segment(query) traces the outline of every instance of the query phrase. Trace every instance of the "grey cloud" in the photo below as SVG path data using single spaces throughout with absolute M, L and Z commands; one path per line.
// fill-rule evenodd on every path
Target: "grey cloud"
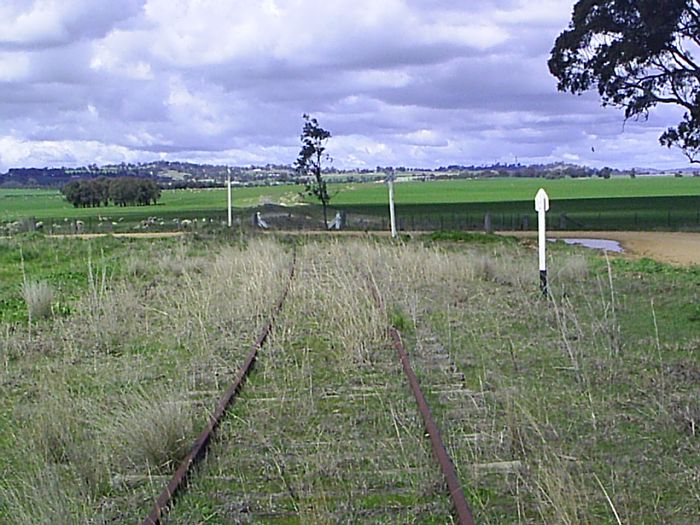
M 43 2 L 39 0 L 28 2 L 21 0 L 6 0 L 2 10 L 6 17 L 0 27 L 4 28 L 0 35 L 0 49 L 15 50 L 34 50 L 66 45 L 81 40 L 88 40 L 102 37 L 118 24 L 138 14 L 143 6 L 143 0 L 112 0 L 108 2 L 96 2 L 92 0 L 72 0 L 64 2 Z
M 323 12 L 307 41 L 306 20 L 299 12 L 282 21 L 263 10 L 263 4 L 206 0 L 176 4 L 163 0 L 103 2 L 63 0 L 54 18 L 37 18 L 47 29 L 33 34 L 19 17 L 30 10 L 26 2 L 13 2 L 5 36 L 0 34 L 0 85 L 0 170 L 16 163 L 60 162 L 81 164 L 98 160 L 150 160 L 155 157 L 216 162 L 292 162 L 298 147 L 302 113 L 311 112 L 334 134 L 329 146 L 338 166 L 467 164 L 500 161 L 553 161 L 580 158 L 582 162 L 636 164 L 684 163 L 681 155 L 657 147 L 656 136 L 679 116 L 672 110 L 655 111 L 648 123 L 623 123 L 622 114 L 613 108 L 602 109 L 595 94 L 576 97 L 556 92 L 556 82 L 547 73 L 546 58 L 556 36 L 566 26 L 573 2 L 512 0 L 442 1 L 397 0 L 372 6 L 374 19 L 363 20 L 362 1 L 306 4 Z M 235 11 L 237 16 L 229 22 L 211 17 Z M 271 8 L 284 7 L 285 1 L 264 3 Z

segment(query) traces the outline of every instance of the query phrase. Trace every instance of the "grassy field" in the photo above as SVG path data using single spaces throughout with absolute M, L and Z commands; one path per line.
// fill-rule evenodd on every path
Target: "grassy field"
M 545 302 L 537 290 L 536 250 L 509 237 L 432 235 L 402 243 L 374 239 L 298 239 L 298 274 L 272 337 L 205 463 L 171 513 L 168 523 L 450 523 L 449 506 L 413 403 L 384 330 L 390 321 L 398 326 L 480 524 L 693 523 L 700 514 L 700 462 L 698 378 L 700 374 L 700 270 L 678 269 L 648 260 L 606 259 L 596 253 L 556 244 L 548 251 L 552 298 Z M 0 241 L 3 274 L 0 305 L 0 522 L 10 524 L 139 522 L 242 361 L 257 330 L 284 285 L 291 260 L 290 242 L 272 237 L 225 239 L 191 234 L 182 238 L 152 241 L 52 239 L 26 235 Z M 26 282 L 44 282 L 50 293 L 48 309 L 24 288 Z M 383 314 L 367 294 L 370 275 L 383 295 L 389 313 Z
M 581 230 L 700 230 L 700 196 L 678 196 L 672 197 L 601 198 L 559 200 L 550 202 L 550 209 L 547 215 L 548 229 Z M 433 204 L 396 204 L 397 223 L 399 230 L 448 230 L 483 229 L 485 214 L 491 214 L 493 227 L 498 230 L 536 229 L 537 219 L 532 200 L 524 201 Z M 374 226 L 386 229 L 388 222 L 386 204 L 380 205 L 347 205 L 343 210 L 358 217 L 374 217 Z
M 552 201 L 580 199 L 700 196 L 700 177 L 642 177 L 634 179 L 628 178 L 601 179 L 597 178 L 575 179 L 544 179 L 508 178 L 398 183 L 394 185 L 396 202 L 403 205 L 451 204 L 524 201 L 533 201 L 538 188 L 544 188 L 548 193 Z M 387 190 L 384 184 L 364 184 L 351 186 L 340 191 L 332 202 L 337 206 L 385 205 L 387 201 Z
M 633 179 L 626 178 L 600 179 L 498 179 L 395 184 L 395 193 L 398 227 L 403 230 L 441 230 L 478 229 L 483 227 L 485 214 L 491 213 L 494 227 L 498 229 L 534 229 L 537 220 L 533 204 L 534 195 L 540 187 L 545 188 L 550 197 L 549 229 L 581 230 L 700 229 L 700 178 L 648 177 Z M 385 217 L 387 213 L 387 191 L 383 184 L 357 186 L 353 191 L 340 192 L 332 202 L 333 206 L 356 215 Z M 388 220 L 384 219 L 380 226 L 385 227 Z
M 700 229 L 700 177 L 642 177 L 636 178 L 546 180 L 542 179 L 500 179 L 396 183 L 395 190 L 399 227 L 404 230 L 471 229 L 483 227 L 485 213 L 492 213 L 495 227 L 502 229 L 534 229 L 536 219 L 533 208 L 533 197 L 539 187 L 544 187 L 551 197 L 550 229 Z M 222 189 L 164 191 L 161 202 L 155 206 L 141 207 L 76 209 L 69 205 L 58 192 L 37 190 L 0 190 L 0 222 L 32 217 L 65 230 L 73 219 L 82 219 L 89 231 L 127 231 L 148 217 L 157 217 L 151 229 L 174 229 L 174 219 L 205 219 L 220 225 L 226 218 L 226 191 Z M 291 214 L 308 216 L 308 226 L 318 227 L 321 215 L 318 205 L 299 196 L 302 186 L 235 188 L 233 192 L 234 214 L 238 223 L 249 224 L 254 208 L 275 216 Z M 332 214 L 337 210 L 349 213 L 348 227 L 356 229 L 386 228 L 387 190 L 381 183 L 331 185 L 331 193 L 337 191 L 331 202 Z M 296 227 L 295 220 L 277 223 L 272 225 L 283 229 Z M 267 209 L 264 204 L 284 205 L 282 209 Z M 293 207 L 305 201 L 306 207 Z
M 121 208 L 113 206 L 105 208 L 76 208 L 69 204 L 57 190 L 0 190 L 0 221 L 8 221 L 33 216 L 39 220 L 60 219 L 84 219 L 105 216 L 115 219 L 119 217 L 138 219 L 152 215 L 167 217 L 195 217 L 200 214 L 210 215 L 213 211 L 225 219 L 227 198 L 225 189 L 208 189 L 164 190 L 158 205 L 145 207 L 134 206 Z M 269 187 L 249 187 L 233 189 L 233 205 L 237 208 L 258 206 L 269 202 L 280 203 L 293 202 L 301 189 L 297 186 L 271 186 Z

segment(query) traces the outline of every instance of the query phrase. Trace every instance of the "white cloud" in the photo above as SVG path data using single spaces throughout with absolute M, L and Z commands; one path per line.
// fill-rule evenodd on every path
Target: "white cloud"
M 138 157 L 136 153 L 125 147 L 102 143 L 98 141 L 30 141 L 9 136 L 0 137 L 0 169 L 6 170 L 11 167 L 31 165 L 36 166 L 68 166 L 90 162 L 95 162 L 99 164 L 136 161 Z
M 114 24 L 137 14 L 141 5 L 141 0 L 112 0 L 108 2 L 98 2 L 91 0 L 5 0 L 0 6 L 0 46 L 36 48 L 64 45 L 77 40 L 102 36 L 108 32 Z
M 337 166 L 473 164 L 496 161 L 559 161 L 576 158 L 595 164 L 646 165 L 684 164 L 682 154 L 658 147 L 657 136 L 678 118 L 678 111 L 667 109 L 653 112 L 649 122 L 625 124 L 619 110 L 601 109 L 595 94 L 576 97 L 557 93 L 555 80 L 547 73 L 546 58 L 556 36 L 568 23 L 573 1 L 482 0 L 432 2 L 425 0 L 115 0 L 106 3 L 87 0 L 4 0 L 0 8 L 0 170 L 15 165 L 74 164 L 159 158 L 238 163 L 292 162 L 297 154 L 302 113 L 311 112 L 334 134 L 329 149 Z

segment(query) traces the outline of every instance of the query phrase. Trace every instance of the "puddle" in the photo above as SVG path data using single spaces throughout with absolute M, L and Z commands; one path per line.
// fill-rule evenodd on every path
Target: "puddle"
M 611 252 L 623 253 L 623 249 L 620 242 L 614 240 L 600 239 L 574 238 L 561 238 L 559 239 L 548 239 L 549 241 L 554 242 L 558 240 L 561 240 L 570 245 L 578 245 L 593 249 L 604 250 Z

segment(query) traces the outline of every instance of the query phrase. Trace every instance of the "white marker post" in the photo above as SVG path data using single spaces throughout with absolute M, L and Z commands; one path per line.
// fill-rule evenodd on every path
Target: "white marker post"
M 228 173 L 227 182 L 227 198 L 228 220 L 228 227 L 230 228 L 232 225 L 232 206 L 231 183 L 231 169 L 227 168 Z
M 393 179 L 389 178 L 388 182 L 389 190 L 389 203 L 390 213 L 391 235 L 392 238 L 396 238 L 397 235 L 395 219 L 394 200 Z
M 547 274 L 546 265 L 546 213 L 549 209 L 549 199 L 547 194 L 544 189 L 539 189 L 535 198 L 535 209 L 538 213 L 539 260 L 540 286 L 540 290 L 545 297 L 548 296 Z

